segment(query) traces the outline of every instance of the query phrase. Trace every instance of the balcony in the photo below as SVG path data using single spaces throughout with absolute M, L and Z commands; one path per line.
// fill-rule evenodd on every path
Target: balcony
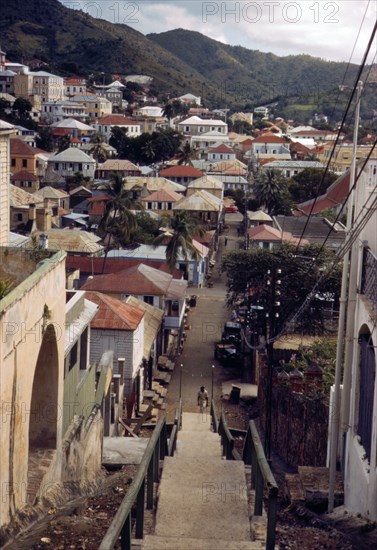
M 372 307 L 374 314 L 377 315 L 377 258 L 372 252 L 369 248 L 365 248 L 363 256 L 363 264 L 361 286 L 361 292 L 369 301 Z

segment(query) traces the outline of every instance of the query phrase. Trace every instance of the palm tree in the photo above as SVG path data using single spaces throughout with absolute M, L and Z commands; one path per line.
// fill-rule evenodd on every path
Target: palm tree
M 191 147 L 189 143 L 190 142 L 185 142 L 185 143 L 181 149 L 177 152 L 176 157 L 178 160 L 178 164 L 181 165 L 192 165 L 192 161 L 196 156 L 196 149 Z
M 141 204 L 131 198 L 129 194 L 124 188 L 122 175 L 116 173 L 112 173 L 106 190 L 107 195 L 110 197 L 105 203 L 104 213 L 99 223 L 98 229 L 100 234 L 104 239 L 105 245 L 105 252 L 102 270 L 104 272 L 107 257 L 112 241 L 122 245 L 130 241 L 132 233 L 137 229 L 137 223 L 136 218 L 131 210 L 141 208 Z
M 254 192 L 256 199 L 261 207 L 265 207 L 268 213 L 271 213 L 282 193 L 283 187 L 280 180 L 281 180 L 280 173 L 277 171 L 272 169 L 268 169 L 264 172 L 261 172 L 256 178 L 254 186 Z
M 193 244 L 193 239 L 197 236 L 202 236 L 205 232 L 196 219 L 189 216 L 188 211 L 177 210 L 173 216 L 165 219 L 167 222 L 166 230 L 160 235 L 153 240 L 153 245 L 157 246 L 165 242 L 169 237 L 169 241 L 166 248 L 166 261 L 172 273 L 181 253 L 184 258 L 187 272 L 189 260 L 192 258 L 198 260 L 200 256 L 198 251 Z
M 163 116 L 167 118 L 169 123 L 169 128 L 171 125 L 171 120 L 175 115 L 175 110 L 171 102 L 167 102 L 164 107 L 162 112 Z
M 103 162 L 107 159 L 108 155 L 108 154 L 104 146 L 104 141 L 102 135 L 99 133 L 95 133 L 97 134 L 94 134 L 91 140 L 91 144 L 90 153 L 96 161 L 98 166 L 98 164 Z

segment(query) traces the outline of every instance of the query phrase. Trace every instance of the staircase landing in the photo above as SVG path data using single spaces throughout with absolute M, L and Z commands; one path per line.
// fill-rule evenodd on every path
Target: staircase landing
M 221 455 L 220 439 L 218 435 L 210 431 L 210 416 L 193 413 L 183 413 L 182 429 L 179 433 L 177 451 L 174 457 L 166 457 L 159 489 L 155 533 L 145 537 L 141 549 L 147 550 L 259 550 L 263 548 L 260 542 L 252 541 L 244 464 L 240 461 L 225 461 Z

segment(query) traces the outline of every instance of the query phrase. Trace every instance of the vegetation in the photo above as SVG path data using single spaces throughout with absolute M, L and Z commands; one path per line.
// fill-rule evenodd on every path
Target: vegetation
M 188 268 L 188 263 L 191 257 L 199 259 L 199 254 L 192 242 L 195 236 L 203 235 L 204 231 L 199 224 L 196 219 L 191 217 L 186 211 L 177 210 L 173 216 L 165 218 L 163 221 L 167 222 L 166 229 L 163 233 L 154 239 L 153 244 L 156 246 L 163 244 L 168 240 L 166 251 L 166 261 L 172 273 L 175 267 L 180 254 L 182 254 L 186 264 L 186 268 Z
M 119 127 L 114 127 L 109 141 L 110 145 L 117 150 L 119 158 L 127 159 L 133 162 L 144 164 L 150 164 L 153 162 L 158 162 L 167 160 L 176 154 L 179 149 L 182 136 L 177 132 L 171 129 L 155 131 L 152 134 L 144 133 L 134 138 L 130 138 L 127 134 L 127 130 Z
M 137 229 L 137 225 L 135 216 L 131 210 L 139 206 L 137 203 L 130 198 L 129 192 L 124 189 L 122 177 L 116 173 L 112 173 L 107 187 L 106 192 L 111 198 L 105 202 L 104 213 L 99 224 L 98 231 L 105 244 L 105 252 L 103 264 L 103 272 L 104 270 L 108 253 L 111 247 L 128 244 L 134 231 Z
M 298 203 L 311 199 L 326 192 L 327 188 L 339 177 L 334 173 L 328 170 L 324 176 L 324 171 L 314 168 L 307 168 L 293 177 L 289 186 L 289 191 L 294 201 Z
M 11 290 L 13 288 L 14 284 L 10 279 L 0 279 L 0 300 L 6 296 Z
M 18 2 L 7 2 L 2 8 L 2 41 L 9 45 L 7 53 L 9 59 L 20 60 L 26 51 L 30 57 L 35 56 L 49 61 L 48 70 L 62 74 L 78 74 L 107 83 L 112 74 L 124 72 L 126 66 L 129 73 L 151 75 L 156 92 L 170 93 L 173 97 L 189 91 L 201 96 L 207 106 L 214 107 L 228 106 L 243 109 L 247 105 L 252 107 L 293 97 L 296 105 L 307 104 L 322 109 L 321 92 L 336 88 L 341 84 L 346 67 L 345 63 L 328 62 L 305 55 L 279 57 L 275 55 L 237 46 L 230 46 L 209 38 L 197 32 L 179 29 L 164 33 L 145 36 L 125 24 L 113 24 L 104 20 L 95 19 L 82 11 L 69 9 L 56 0 L 29 0 L 20 10 Z M 350 64 L 345 85 L 353 82 L 358 67 Z M 132 100 L 132 89 L 127 86 L 124 99 Z M 88 5 L 87 11 L 94 13 L 95 9 Z
M 252 298 L 252 304 L 262 306 L 264 314 L 272 311 L 272 301 L 271 285 L 268 285 L 268 271 L 281 269 L 279 291 L 279 321 L 280 325 L 284 324 L 300 306 L 314 287 L 321 274 L 321 270 L 333 260 L 333 253 L 325 249 L 321 250 L 318 245 L 309 245 L 301 248 L 298 256 L 294 245 L 284 244 L 275 248 L 271 251 L 258 248 L 254 248 L 250 251 L 237 251 L 227 254 L 223 259 L 222 269 L 228 274 L 228 288 L 227 299 L 230 306 L 238 300 L 243 300 L 248 289 Z M 323 302 L 313 298 L 310 303 L 308 308 L 298 321 L 298 325 L 301 330 L 309 334 L 315 334 L 322 333 L 324 329 Z M 339 264 L 316 290 L 318 294 L 326 292 L 331 293 L 336 304 L 340 291 L 341 267 Z

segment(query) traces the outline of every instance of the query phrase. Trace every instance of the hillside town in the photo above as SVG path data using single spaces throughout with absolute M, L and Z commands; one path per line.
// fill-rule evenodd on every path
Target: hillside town
M 373 536 L 377 520 L 377 383 L 376 379 L 377 305 L 377 165 L 376 134 L 370 130 L 357 134 L 318 111 L 305 123 L 281 117 L 273 102 L 243 113 L 208 104 L 189 89 L 183 95 L 155 94 L 152 79 L 144 75 L 113 74 L 110 83 L 73 74 L 51 74 L 47 61 L 12 59 L 0 47 L 0 337 L 1 453 L 0 547 L 15 548 L 30 525 L 51 515 L 82 494 L 91 499 L 89 517 L 99 483 L 123 467 L 130 484 L 123 487 L 118 477 L 116 509 L 124 509 L 129 485 L 140 482 L 120 528 L 110 513 L 94 538 L 66 541 L 60 529 L 41 531 L 28 548 L 114 548 L 108 541 L 122 538 L 122 549 L 144 538 L 141 548 L 239 548 L 308 548 L 287 543 L 289 537 L 276 518 L 275 473 L 279 483 L 279 499 L 309 515 L 341 509 L 337 517 L 357 518 L 367 535 Z M 161 528 L 165 507 L 167 519 L 178 504 L 169 492 L 165 498 L 158 470 L 171 467 L 175 450 L 189 476 L 201 468 L 188 463 L 187 446 L 200 454 L 191 438 L 198 390 L 204 383 L 209 432 L 197 432 L 201 445 L 215 446 L 222 458 L 244 460 L 252 476 L 259 512 L 246 502 L 246 520 L 261 516 L 247 541 L 222 535 L 228 546 L 165 545 L 161 536 L 179 537 L 169 521 Z M 144 510 L 157 512 L 157 528 L 143 533 Z M 334 535 L 338 545 L 311 548 L 375 548 L 376 540 L 367 538 L 364 546 L 352 546 Z M 257 425 L 262 449 L 248 451 L 246 445 L 256 437 L 248 422 Z M 283 483 L 274 461 L 285 463 Z M 336 519 L 324 529 L 336 531 Z

